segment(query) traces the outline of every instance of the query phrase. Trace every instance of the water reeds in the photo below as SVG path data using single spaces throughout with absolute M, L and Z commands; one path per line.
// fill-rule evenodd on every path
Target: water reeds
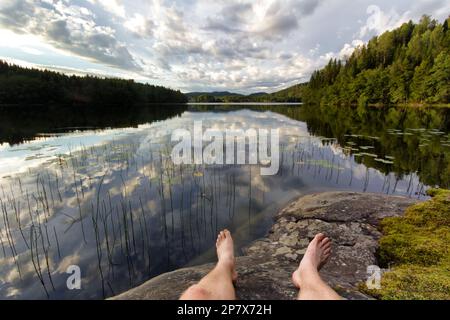
M 34 225 L 32 225 L 30 229 L 30 253 L 33 266 L 36 274 L 45 292 L 47 298 L 51 297 L 50 296 L 46 286 L 45 283 L 42 273 L 37 243 L 38 242 L 36 233 L 34 229 L 35 229 Z M 35 248 L 35 251 L 33 251 L 33 248 Z
M 232 228 L 246 227 L 248 240 L 258 228 L 253 218 L 259 208 L 278 201 L 271 188 L 281 189 L 286 180 L 296 177 L 302 179 L 304 175 L 332 187 L 340 187 L 371 191 L 372 180 L 377 179 L 382 192 L 392 193 L 405 188 L 406 194 L 420 196 L 425 192 L 426 187 L 414 173 L 402 178 L 385 173 L 384 180 L 371 173 L 368 165 L 362 178 L 354 173 L 358 165 L 351 154 L 333 154 L 328 144 L 320 145 L 298 139 L 291 144 L 282 142 L 280 168 L 276 176 L 258 177 L 259 167 L 255 165 L 238 166 L 226 165 L 174 165 L 169 156 L 169 146 L 164 144 L 137 152 L 139 144 L 114 141 L 98 147 L 87 148 L 81 145 L 64 157 L 58 157 L 53 166 L 43 170 L 33 170 L 9 183 L 0 183 L 0 245 L 3 259 L 11 258 L 10 267 L 16 269 L 20 279 L 29 277 L 22 261 L 29 258 L 34 270 L 33 275 L 43 288 L 42 296 L 55 298 L 65 294 L 55 274 L 62 260 L 78 250 L 81 254 L 79 263 L 85 266 L 96 262 L 100 282 L 89 286 L 101 286 L 102 296 L 106 297 L 116 293 L 121 288 L 133 286 L 155 275 L 156 270 L 169 270 L 183 265 L 213 246 L 218 231 L 223 227 Z M 296 193 L 295 185 L 289 185 L 294 190 L 282 191 Z M 80 243 L 71 243 L 78 236 Z M 91 255 L 93 261 L 84 260 Z M 80 227 L 71 227 L 80 222 Z

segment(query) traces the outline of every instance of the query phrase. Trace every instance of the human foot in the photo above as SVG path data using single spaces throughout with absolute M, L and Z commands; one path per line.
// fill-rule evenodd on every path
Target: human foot
M 231 233 L 226 229 L 219 233 L 216 243 L 217 254 L 218 258 L 218 264 L 227 267 L 231 272 L 232 280 L 235 281 L 237 280 L 237 274 L 235 270 L 234 244 L 231 235 Z
M 328 260 L 331 254 L 331 240 L 321 233 L 318 233 L 314 238 L 309 244 L 307 249 L 300 263 L 299 267 L 292 275 L 292 280 L 296 287 L 300 288 L 305 278 L 318 273 L 318 272 Z

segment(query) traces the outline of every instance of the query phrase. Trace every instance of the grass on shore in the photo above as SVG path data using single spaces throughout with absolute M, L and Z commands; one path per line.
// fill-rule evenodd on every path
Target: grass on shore
M 450 190 L 433 189 L 428 192 L 432 198 L 428 201 L 411 206 L 406 211 L 404 216 L 384 219 L 381 224 L 383 236 L 380 240 L 379 257 L 380 264 L 384 266 L 391 266 L 390 270 L 382 275 L 381 290 L 371 290 L 364 288 L 366 292 L 379 299 L 387 300 L 398 299 L 433 299 L 446 300 L 450 299 Z

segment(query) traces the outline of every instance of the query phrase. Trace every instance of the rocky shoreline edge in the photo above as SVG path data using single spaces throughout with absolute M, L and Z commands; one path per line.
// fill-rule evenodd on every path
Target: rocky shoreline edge
M 237 270 L 239 277 L 236 287 L 237 299 L 248 300 L 263 299 L 286 300 L 295 299 L 297 291 L 291 281 L 291 274 L 296 268 L 310 240 L 315 234 L 322 232 L 333 240 L 333 253 L 330 260 L 320 272 L 324 280 L 342 296 L 348 299 L 373 299 L 359 290 L 359 284 L 367 280 L 367 266 L 377 264 L 376 253 L 381 232 L 377 229 L 382 218 L 402 215 L 407 207 L 419 201 L 405 197 L 380 194 L 349 192 L 326 192 L 303 196 L 292 202 L 276 214 L 274 224 L 265 238 L 256 240 L 243 250 L 244 255 L 237 257 Z M 192 267 L 185 268 L 162 274 L 136 287 L 110 299 L 114 300 L 177 300 L 182 292 L 198 281 L 213 268 L 215 264 L 211 263 Z

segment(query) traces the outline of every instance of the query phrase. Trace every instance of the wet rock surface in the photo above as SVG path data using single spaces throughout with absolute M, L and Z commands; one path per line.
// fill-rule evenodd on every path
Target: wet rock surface
M 237 257 L 237 270 L 239 277 L 236 287 L 236 292 L 239 299 L 295 299 L 298 291 L 291 282 L 291 274 L 297 267 L 310 240 L 319 232 L 324 233 L 333 240 L 333 253 L 331 258 L 321 271 L 322 278 L 343 297 L 349 299 L 367 299 L 371 298 L 358 290 L 358 284 L 366 280 L 367 276 L 366 272 L 367 266 L 377 264 L 376 251 L 381 234 L 378 229 L 379 221 L 385 217 L 402 215 L 407 207 L 417 202 L 417 200 L 403 197 L 378 194 L 347 192 L 328 192 L 304 196 L 292 202 L 275 216 L 275 223 L 266 237 L 255 241 L 244 250 L 244 256 Z M 213 268 L 214 264 L 207 264 L 186 268 L 163 274 L 150 280 L 138 287 L 130 290 L 111 299 L 178 299 L 182 292 L 197 282 Z

